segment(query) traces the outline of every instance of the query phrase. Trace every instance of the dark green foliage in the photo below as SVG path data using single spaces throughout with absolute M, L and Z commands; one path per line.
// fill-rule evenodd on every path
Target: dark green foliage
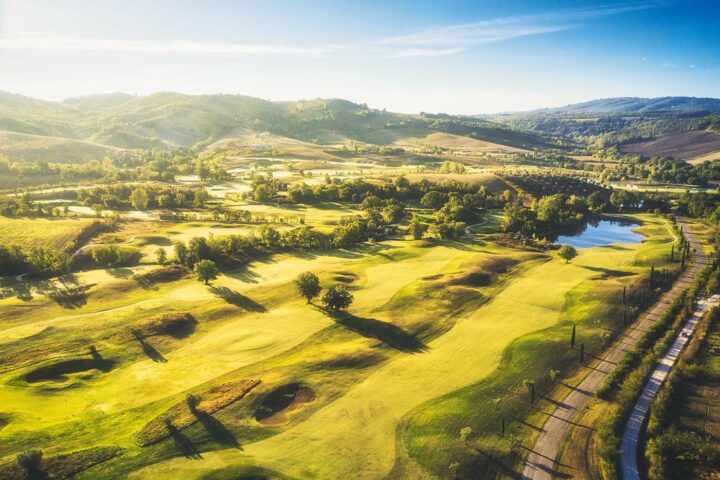
M 295 281 L 296 287 L 301 296 L 303 296 L 307 301 L 309 303 L 318 296 L 321 290 L 319 279 L 313 272 L 305 272 L 298 275 Z
M 200 260 L 194 265 L 194 270 L 199 281 L 203 281 L 207 286 L 209 282 L 217 278 L 219 272 L 216 265 L 214 261 L 210 260 Z
M 328 308 L 335 311 L 343 310 L 349 307 L 352 303 L 353 297 L 347 287 L 343 285 L 334 285 L 328 289 L 322 298 L 323 304 Z

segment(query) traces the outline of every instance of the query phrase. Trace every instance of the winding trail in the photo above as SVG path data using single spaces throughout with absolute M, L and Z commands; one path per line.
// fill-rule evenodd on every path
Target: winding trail
M 558 470 L 562 468 L 557 462 L 561 444 L 571 426 L 576 425 L 576 420 L 600 386 L 605 378 L 627 352 L 633 350 L 642 336 L 664 313 L 673 301 L 686 289 L 708 262 L 701 245 L 682 219 L 677 220 L 691 246 L 693 256 L 692 263 L 669 290 L 632 325 L 617 340 L 598 364 L 588 368 L 588 375 L 561 401 L 559 406 L 549 415 L 526 460 L 522 475 L 522 479 L 548 480 L 557 476 L 572 477 L 572 472 Z
M 648 380 L 627 421 L 621 442 L 621 455 L 620 459 L 622 476 L 623 480 L 640 480 L 637 449 L 639 438 L 644 426 L 645 420 L 652 404 L 661 387 L 685 346 L 688 342 L 701 318 L 710 307 L 717 306 L 720 295 L 716 294 L 708 299 L 700 299 L 696 304 L 696 309 L 662 359 Z

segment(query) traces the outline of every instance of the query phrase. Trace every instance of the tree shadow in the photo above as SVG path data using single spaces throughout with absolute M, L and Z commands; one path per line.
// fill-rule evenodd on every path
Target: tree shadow
M 130 278 L 134 275 L 134 271 L 132 269 L 124 267 L 117 268 L 110 268 L 105 270 L 111 276 L 115 278 L 126 279 Z
M 323 309 L 334 321 L 359 334 L 368 338 L 373 338 L 379 340 L 390 347 L 404 352 L 417 353 L 427 351 L 428 347 L 414 336 L 396 325 L 375 319 L 359 317 L 347 312 L 336 312 L 331 310 Z
M 481 449 L 475 446 L 467 445 L 470 449 L 481 455 L 496 466 L 503 474 L 510 478 L 515 480 L 519 480 L 523 478 L 522 474 L 517 472 L 508 466 L 491 455 L 485 452 Z
M 611 277 L 621 277 L 633 275 L 635 273 L 626 271 L 609 269 L 607 268 L 597 267 L 585 265 L 581 267 L 594 272 L 600 273 L 606 276 Z
M 167 359 L 154 347 L 148 343 L 140 331 L 135 329 L 131 330 L 132 334 L 140 344 L 144 353 L 149 358 L 155 362 L 160 363 L 166 363 Z
M 132 279 L 142 288 L 146 290 L 158 290 L 158 287 L 154 283 L 144 276 L 137 274 L 133 274 Z
M 258 279 L 259 275 L 251 270 L 249 263 L 233 271 L 229 272 L 225 272 L 225 275 L 242 281 L 247 283 L 251 283 L 255 284 L 260 283 Z
M 11 297 L 15 297 L 20 300 L 26 302 L 30 301 L 34 298 L 32 294 L 32 290 L 29 285 L 23 282 L 14 282 L 3 286 L 1 292 L 0 297 L 4 298 Z
M 87 296 L 86 291 L 88 287 L 82 286 L 76 286 L 74 287 L 57 289 L 48 293 L 48 297 L 62 307 L 68 309 L 75 309 L 84 306 L 87 302 Z
M 185 435 L 176 427 L 172 424 L 170 420 L 166 420 L 165 424 L 171 437 L 172 437 L 176 446 L 186 458 L 197 460 L 204 458 L 202 456 L 190 439 Z
M 232 432 L 228 429 L 218 420 L 210 414 L 196 408 L 191 411 L 216 442 L 229 447 L 242 450 L 242 448 L 238 441 Z
M 222 286 L 208 286 L 211 293 L 223 299 L 229 303 L 245 310 L 259 313 L 267 311 L 267 308 L 251 299 L 230 288 Z

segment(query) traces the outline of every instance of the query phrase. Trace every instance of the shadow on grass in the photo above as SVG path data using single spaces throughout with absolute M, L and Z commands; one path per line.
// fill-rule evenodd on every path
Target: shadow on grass
M 168 420 L 166 420 L 165 424 L 176 446 L 186 458 L 197 460 L 204 458 L 202 456 L 190 439 L 184 434 Z
M 498 468 L 503 474 L 512 479 L 519 480 L 523 478 L 522 474 L 518 473 L 508 466 L 491 455 L 485 452 L 481 449 L 475 446 L 471 445 L 467 445 L 470 449 L 474 451 L 484 457 Z
M 134 274 L 133 270 L 129 268 L 123 267 L 116 268 L 110 268 L 105 271 L 110 275 L 115 278 L 123 279 L 127 279 L 133 276 Z
M 144 353 L 149 358 L 155 362 L 160 363 L 166 363 L 167 359 L 154 347 L 150 344 L 146 340 L 141 332 L 137 330 L 130 331 L 140 344 Z
M 215 441 L 222 445 L 241 450 L 243 450 L 233 433 L 228 429 L 218 420 L 210 414 L 201 410 L 195 409 L 192 412 L 210 435 Z
M 412 335 L 404 330 L 400 327 L 393 324 L 374 319 L 359 317 L 346 312 L 321 309 L 336 322 L 353 331 L 365 337 L 379 340 L 390 347 L 404 352 L 417 353 L 427 351 L 428 347 Z
M 151 281 L 142 275 L 134 274 L 132 278 L 140 287 L 146 290 L 158 290 L 158 287 Z
M 595 272 L 602 274 L 609 277 L 621 277 L 633 275 L 635 273 L 626 271 L 619 270 L 615 270 L 606 268 L 583 265 L 582 268 Z
M 266 312 L 267 308 L 246 296 L 243 295 L 236 291 L 224 286 L 208 286 L 211 293 L 223 299 L 228 303 L 252 312 Z

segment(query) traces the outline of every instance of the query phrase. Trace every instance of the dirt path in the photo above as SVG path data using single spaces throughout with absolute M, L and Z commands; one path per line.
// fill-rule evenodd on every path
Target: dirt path
M 522 478 L 538 480 L 552 479 L 557 476 L 572 477 L 572 472 L 568 470 L 566 465 L 556 465 L 556 461 L 562 441 L 572 425 L 598 389 L 607 375 L 628 351 L 632 350 L 649 327 L 657 321 L 672 303 L 692 281 L 708 261 L 700 244 L 684 222 L 678 221 L 691 245 L 693 253 L 693 262 L 675 283 L 671 289 L 662 295 L 658 302 L 651 307 L 636 323 L 627 329 L 598 364 L 588 371 L 588 375 L 584 379 L 562 402 L 561 406 L 554 410 L 544 425 L 541 433 L 537 438 L 525 463 Z

